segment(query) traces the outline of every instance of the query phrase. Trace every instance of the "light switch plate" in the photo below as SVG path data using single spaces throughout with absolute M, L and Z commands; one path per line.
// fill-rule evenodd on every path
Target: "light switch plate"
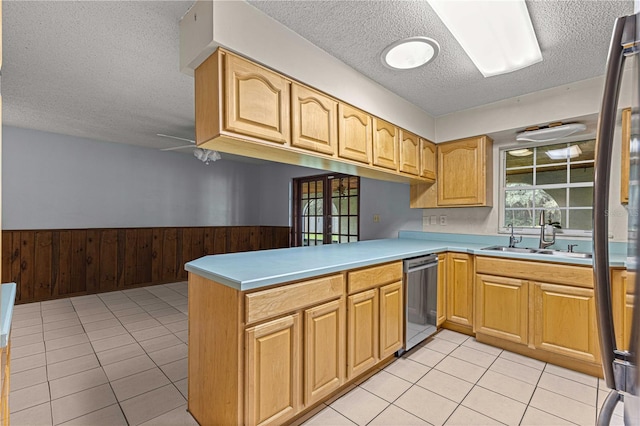
M 447 216 L 445 215 L 441 215 L 440 218 L 440 225 L 442 226 L 446 226 L 447 224 Z

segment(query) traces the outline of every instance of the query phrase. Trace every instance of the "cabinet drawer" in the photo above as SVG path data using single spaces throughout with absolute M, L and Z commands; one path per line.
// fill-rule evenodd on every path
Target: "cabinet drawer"
M 290 312 L 312 305 L 319 304 L 325 301 L 341 296 L 344 292 L 344 278 L 342 274 L 328 276 L 257 292 L 245 295 L 245 303 L 246 323 L 249 324 Z
M 575 266 L 553 263 L 539 262 L 519 261 L 508 259 L 478 256 L 476 259 L 476 272 L 521 279 L 542 281 L 552 283 L 563 284 L 588 288 L 593 288 L 593 270 L 589 267 Z
M 348 272 L 348 290 L 350 294 L 365 290 L 371 288 L 401 280 L 402 278 L 402 261 L 396 261 L 398 262 L 389 263 L 378 266 L 364 268 L 356 271 Z

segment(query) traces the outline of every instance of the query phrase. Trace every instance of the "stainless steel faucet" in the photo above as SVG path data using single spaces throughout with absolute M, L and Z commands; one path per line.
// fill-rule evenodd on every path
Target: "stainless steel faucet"
M 552 236 L 551 240 L 548 240 L 545 234 L 545 230 L 546 226 L 545 221 L 545 214 L 543 209 L 540 215 L 539 223 L 540 227 L 540 236 L 539 249 L 543 249 L 555 244 L 555 237 L 556 232 L 554 226 L 551 227 L 552 231 Z
M 509 223 L 511 224 L 507 224 L 507 227 L 511 229 L 511 233 L 509 241 L 509 247 L 512 248 L 516 247 L 516 244 L 522 242 L 522 236 L 516 237 L 514 235 L 514 231 L 513 224 Z

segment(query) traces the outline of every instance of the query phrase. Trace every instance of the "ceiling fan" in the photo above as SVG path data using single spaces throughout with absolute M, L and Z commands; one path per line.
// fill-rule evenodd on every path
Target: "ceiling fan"
M 195 157 L 203 162 L 207 165 L 212 161 L 216 161 L 222 158 L 219 152 L 202 148 L 195 147 L 195 142 L 194 140 L 163 134 L 157 134 L 157 136 L 179 140 L 189 142 L 189 145 L 159 149 L 162 151 L 171 151 L 183 149 L 194 148 L 193 153 Z

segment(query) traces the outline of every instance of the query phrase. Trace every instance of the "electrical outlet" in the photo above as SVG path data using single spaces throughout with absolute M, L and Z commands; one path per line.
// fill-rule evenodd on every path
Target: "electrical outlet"
M 433 215 L 428 219 L 430 219 L 429 222 L 430 225 L 437 225 L 437 216 Z
M 373 216 L 373 222 L 375 223 L 379 223 L 380 221 L 380 215 L 377 215 L 377 214 Z
M 447 224 L 447 216 L 445 215 L 441 215 L 440 218 L 440 225 L 442 226 L 446 226 Z

